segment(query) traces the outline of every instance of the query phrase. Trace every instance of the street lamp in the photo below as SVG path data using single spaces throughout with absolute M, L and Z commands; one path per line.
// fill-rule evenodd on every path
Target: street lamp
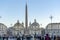
M 51 22 L 51 33 L 52 31 L 52 22 L 53 16 L 52 15 L 50 16 Z M 53 34 L 53 33 L 52 32 L 52 34 Z
M 52 15 L 50 16 L 51 22 L 52 23 L 53 16 Z

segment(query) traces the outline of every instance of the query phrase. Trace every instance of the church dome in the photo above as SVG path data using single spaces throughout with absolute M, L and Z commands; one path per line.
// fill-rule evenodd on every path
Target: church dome
M 31 25 L 30 23 L 30 28 L 39 28 L 39 23 L 36 22 L 36 19 L 34 19 L 34 21 Z
M 34 23 L 30 24 L 33 26 L 39 26 L 39 23 L 36 22 L 36 19 L 34 19 Z
M 18 19 L 17 23 L 14 24 L 14 26 L 23 26 L 21 23 L 20 24 Z
M 18 22 L 14 24 L 14 28 L 17 30 L 19 30 L 23 28 L 24 28 L 24 26 L 21 22 L 20 24 L 18 19 L 17 21 Z

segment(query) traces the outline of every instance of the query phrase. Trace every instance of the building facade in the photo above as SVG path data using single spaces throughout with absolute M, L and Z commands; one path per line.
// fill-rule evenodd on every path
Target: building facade
M 11 27 L 8 29 L 8 31 L 9 36 L 12 35 L 12 36 L 16 36 L 22 34 L 24 34 L 24 24 L 19 22 L 19 21 L 18 19 L 17 23 L 16 23 Z M 11 33 L 10 35 L 9 33 Z
M 7 26 L 2 23 L 0 23 L 0 36 L 5 36 L 7 33 Z
M 41 31 L 39 23 L 38 24 L 35 18 L 33 23 L 30 23 L 29 28 L 30 33 L 29 31 L 29 33 L 32 35 L 37 34 L 41 34 Z
M 60 37 L 60 23 L 51 23 L 47 25 L 45 30 L 45 34 L 49 34 L 51 37 L 53 35 L 58 36 L 59 35 Z

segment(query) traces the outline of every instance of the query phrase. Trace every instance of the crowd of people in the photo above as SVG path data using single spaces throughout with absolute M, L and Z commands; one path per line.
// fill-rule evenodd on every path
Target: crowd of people
M 47 34 L 44 36 L 34 37 L 35 39 L 33 40 L 60 40 L 60 36 L 51 36 L 48 34 Z M 32 40 L 31 37 L 27 37 L 27 39 L 25 40 Z M 24 40 L 24 38 L 22 39 Z M 18 40 L 19 40 L 19 39 L 18 38 Z
M 51 36 L 48 34 L 44 35 L 46 36 L 42 36 L 36 37 L 37 36 L 33 37 L 36 38 L 34 40 L 60 40 L 60 36 Z M 9 40 L 13 40 L 11 39 L 16 40 L 25 40 L 26 37 L 26 40 L 33 40 L 33 38 L 32 36 L 23 37 L 25 36 L 22 37 L 10 37 L 12 38 L 7 37 L 3 37 L 3 39 Z M 1 40 L 1 36 L 0 38 Z

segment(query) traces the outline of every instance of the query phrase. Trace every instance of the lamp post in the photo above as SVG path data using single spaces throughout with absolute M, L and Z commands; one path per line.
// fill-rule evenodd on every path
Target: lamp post
M 50 16 L 51 22 L 51 33 L 52 31 L 52 22 L 53 16 L 52 15 Z M 52 34 L 53 34 L 53 33 L 52 32 Z
M 52 23 L 53 16 L 52 15 L 50 16 L 51 22 Z

